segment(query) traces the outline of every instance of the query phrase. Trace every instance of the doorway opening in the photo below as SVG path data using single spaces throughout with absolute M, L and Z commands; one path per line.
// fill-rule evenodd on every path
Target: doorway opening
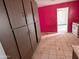
M 57 32 L 68 32 L 68 14 L 69 8 L 67 7 L 63 8 L 58 8 L 57 11 Z

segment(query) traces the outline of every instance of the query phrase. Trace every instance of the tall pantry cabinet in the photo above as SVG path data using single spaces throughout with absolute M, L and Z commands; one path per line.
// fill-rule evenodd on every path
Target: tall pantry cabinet
M 31 57 L 33 53 L 37 46 L 38 42 L 39 42 L 41 37 L 40 36 L 40 28 L 36 28 L 39 27 L 39 23 L 39 19 L 35 18 L 36 16 L 34 9 L 33 11 L 34 6 L 32 1 L 30 0 L 0 0 L 0 39 L 1 37 L 0 42 L 1 42 L 6 53 L 8 59 L 31 59 Z M 37 19 L 38 21 L 34 21 Z
M 33 47 L 33 51 L 36 47 L 35 45 L 38 45 L 34 42 L 38 41 L 36 39 L 36 35 L 35 30 L 34 21 L 32 13 L 31 5 L 30 2 L 32 1 L 28 0 L 23 0 L 23 4 L 24 6 L 25 12 L 27 19 L 28 28 L 30 33 L 31 41 L 33 42 L 31 42 Z M 29 2 L 29 3 L 28 4 L 28 2 Z
M 31 5 L 33 18 L 34 19 L 34 23 L 36 31 L 37 36 L 36 34 L 38 40 L 36 41 L 40 42 L 41 36 L 40 32 L 41 34 L 40 29 L 39 21 L 38 8 L 37 3 L 33 0 L 31 0 Z
M 3 2 L 4 1 L 0 0 L 0 42 L 1 42 L 4 49 L 6 53 L 8 59 L 20 59 L 19 52 L 18 54 L 18 50 L 14 37 L 9 23 L 7 14 L 6 13 L 5 6 L 4 8 Z M 0 55 L 0 57 L 1 57 L 1 56 Z

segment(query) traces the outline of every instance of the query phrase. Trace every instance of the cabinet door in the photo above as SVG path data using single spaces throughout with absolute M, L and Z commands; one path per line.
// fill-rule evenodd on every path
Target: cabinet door
M 35 27 L 36 31 L 37 35 L 36 34 L 37 38 L 37 40 L 39 43 L 41 39 L 41 35 L 40 28 L 39 22 L 35 22 L 36 28 Z
M 4 1 L 0 0 L 0 41 L 3 47 L 8 58 L 9 59 L 20 59 L 19 56 L 20 58 L 18 51 L 15 41 L 14 36 L 13 38 L 13 34 L 11 30 L 7 16 L 3 3 L 3 2 Z
M 33 50 L 35 50 L 35 49 L 37 45 L 36 36 L 35 31 L 34 24 L 29 24 L 28 26 L 30 34 L 31 41 Z
M 34 18 L 34 22 L 39 22 L 39 20 L 38 9 L 37 3 L 33 0 L 31 0 L 31 5 L 32 11 Z
M 10 18 L 11 24 L 13 28 L 16 28 L 26 25 L 24 13 L 22 4 L 22 0 L 5 0 L 6 7 Z
M 19 48 L 22 59 L 30 59 L 32 55 L 32 51 L 33 51 L 31 47 L 31 44 L 29 36 L 27 27 L 21 27 L 23 28 L 15 29 L 14 31 L 16 38 Z
M 27 23 L 29 24 L 34 23 L 32 13 L 31 7 L 30 0 L 23 0 L 25 11 L 27 19 Z
M 33 0 L 31 0 L 31 5 L 33 18 L 34 18 L 35 29 L 37 36 L 36 34 L 37 38 L 38 43 L 39 42 L 41 38 L 40 30 L 39 19 L 38 12 L 38 8 L 36 2 Z

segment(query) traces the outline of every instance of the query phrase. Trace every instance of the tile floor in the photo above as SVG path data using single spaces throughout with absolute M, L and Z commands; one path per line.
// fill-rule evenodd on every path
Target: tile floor
M 32 59 L 72 59 L 72 45 L 79 45 L 79 40 L 76 36 L 71 33 L 54 33 L 56 34 L 43 35 L 41 40 L 34 54 L 33 55 Z

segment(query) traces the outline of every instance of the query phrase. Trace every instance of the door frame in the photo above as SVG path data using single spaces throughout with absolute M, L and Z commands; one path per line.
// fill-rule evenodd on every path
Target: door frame
M 59 9 L 66 9 L 67 8 L 68 10 L 68 16 L 67 19 L 68 17 L 67 22 L 67 33 L 68 31 L 68 24 L 69 20 L 68 22 L 69 18 L 69 9 L 70 11 L 69 7 L 61 7 L 62 8 L 57 8 L 57 12 L 58 12 Z M 58 15 L 57 17 L 57 33 L 58 31 Z M 57 14 L 58 14 L 59 13 L 57 13 Z

